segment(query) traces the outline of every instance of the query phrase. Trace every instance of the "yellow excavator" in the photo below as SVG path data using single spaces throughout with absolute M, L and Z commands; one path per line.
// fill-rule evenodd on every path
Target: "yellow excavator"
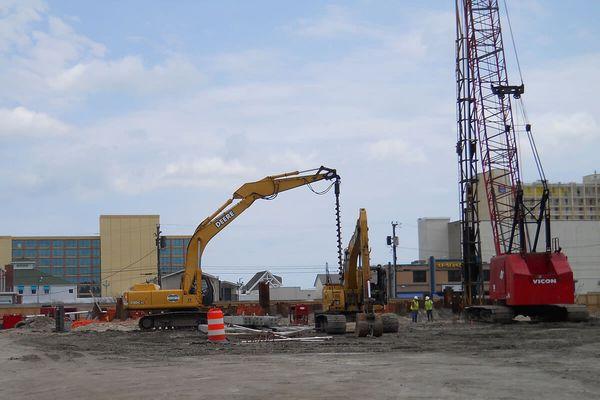
M 340 272 L 340 283 L 332 283 L 327 273 L 327 280 L 322 292 L 323 311 L 315 314 L 315 330 L 332 334 L 342 334 L 346 332 L 346 324 L 347 320 L 356 321 L 355 333 L 358 337 L 370 336 L 380 336 L 385 332 L 398 332 L 398 320 L 396 314 L 381 314 L 383 307 L 387 302 L 385 272 L 381 267 L 371 267 L 368 234 L 367 211 L 361 207 L 354 232 L 344 253 L 343 268 Z
M 341 260 L 341 249 L 339 203 L 340 178 L 335 169 L 321 167 L 317 169 L 304 171 L 297 171 L 266 177 L 260 180 L 243 184 L 221 207 L 199 224 L 190 240 L 187 249 L 180 289 L 161 289 L 158 285 L 151 283 L 137 284 L 123 294 L 124 306 L 129 310 L 143 310 L 147 314 L 140 319 L 139 325 L 142 330 L 183 328 L 197 326 L 201 323 L 206 323 L 207 304 L 203 305 L 201 257 L 209 241 L 227 226 L 258 199 L 273 199 L 281 192 L 307 185 L 317 194 L 322 194 L 335 186 L 336 204 L 336 219 L 338 235 L 338 256 Z M 311 184 L 323 180 L 334 181 L 327 189 L 318 193 L 312 189 Z

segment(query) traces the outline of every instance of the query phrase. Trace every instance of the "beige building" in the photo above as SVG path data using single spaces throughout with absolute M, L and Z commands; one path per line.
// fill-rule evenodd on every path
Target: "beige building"
M 552 219 L 559 220 L 600 220 L 600 174 L 595 173 L 583 177 L 582 183 L 549 183 L 550 195 L 550 211 Z M 543 188 L 540 181 L 524 185 L 524 195 L 525 203 L 529 205 L 533 205 L 541 199 Z
M 0 269 L 13 262 L 30 261 L 40 273 L 56 277 L 76 285 L 78 297 L 101 296 L 119 296 L 133 285 L 154 278 L 157 274 L 157 257 L 154 233 L 159 222 L 159 215 L 102 215 L 99 220 L 100 236 L 0 236 Z M 182 245 L 174 250 L 181 252 L 185 244 L 182 239 L 168 239 L 169 243 L 173 242 L 173 246 Z M 183 262 L 176 258 L 177 265 L 168 265 L 168 271 L 181 267 Z
M 159 223 L 159 215 L 100 215 L 101 272 L 102 292 L 103 296 L 119 296 L 133 285 L 144 281 L 157 274 L 157 259 L 155 237 L 156 228 Z

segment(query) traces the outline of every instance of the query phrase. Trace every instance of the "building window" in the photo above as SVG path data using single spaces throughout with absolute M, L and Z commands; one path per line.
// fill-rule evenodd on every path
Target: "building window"
M 91 243 L 93 248 L 100 248 L 100 240 L 96 239 L 94 240 L 92 240 Z
M 37 294 L 37 286 L 33 285 L 31 285 L 31 294 Z
M 448 273 L 448 282 L 460 282 L 462 281 L 461 272 L 460 270 L 449 270 Z
M 12 244 L 13 249 L 22 249 L 24 246 L 24 244 L 22 240 L 14 240 L 13 239 Z
M 25 253 L 25 257 L 30 257 L 34 258 L 37 257 L 37 251 L 34 249 L 26 249 L 24 255 Z
M 174 248 L 171 250 L 171 254 L 174 256 L 182 256 L 183 254 L 183 248 Z
M 79 247 L 82 248 L 89 248 L 90 246 L 90 240 L 79 240 Z
M 79 256 L 82 256 L 87 257 L 91 256 L 91 250 L 89 249 L 79 249 Z
M 55 257 L 63 257 L 64 255 L 64 250 L 61 248 L 53 248 L 52 252 L 52 256 Z
M 23 257 L 23 250 L 19 249 L 15 249 L 12 251 L 13 257 L 14 258 L 19 258 Z
M 172 265 L 183 265 L 183 258 L 181 257 L 174 257 L 170 260 L 172 261 Z
M 50 249 L 41 249 L 39 250 L 38 251 L 38 256 L 41 257 L 50 257 L 51 253 Z
M 24 291 L 24 285 L 19 285 L 18 284 L 17 289 L 18 294 L 23 295 Z
M 44 290 L 44 294 L 49 294 L 50 292 L 50 286 L 48 285 L 44 285 L 43 290 Z
M 427 280 L 427 271 L 413 271 L 413 283 L 425 283 Z
M 171 239 L 171 247 L 182 247 L 183 245 L 183 239 Z
M 71 295 L 74 291 L 73 289 L 72 289 L 70 289 L 68 290 Z
M 77 250 L 75 249 L 67 249 L 65 253 L 67 257 L 77 257 Z
M 50 248 L 50 241 L 48 240 L 40 240 L 38 243 L 39 248 Z
M 62 248 L 63 246 L 63 241 L 61 240 L 54 240 L 52 243 L 53 248 Z
M 65 247 L 70 248 L 76 248 L 77 246 L 77 241 L 75 240 L 65 240 Z

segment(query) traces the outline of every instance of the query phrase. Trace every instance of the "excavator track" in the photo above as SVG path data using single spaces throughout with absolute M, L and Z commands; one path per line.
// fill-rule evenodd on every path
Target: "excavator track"
M 465 308 L 464 311 L 466 319 L 470 321 L 474 321 L 492 323 L 500 323 L 504 324 L 511 323 L 515 315 L 513 311 L 510 307 L 499 305 L 478 305 L 476 306 L 470 306 Z
M 138 325 L 142 331 L 178 329 L 178 330 L 189 329 L 197 329 L 199 324 L 207 324 L 207 313 L 203 311 L 195 311 L 158 312 L 156 313 L 150 313 L 140 318 Z
M 493 323 L 510 323 L 516 315 L 521 315 L 530 317 L 532 321 L 541 322 L 583 322 L 589 320 L 589 313 L 585 305 L 573 304 L 553 304 L 549 305 L 527 306 L 517 306 L 511 307 L 499 305 L 486 305 L 472 306 L 465 308 L 465 315 L 468 320 Z
M 572 322 L 586 322 L 589 318 L 589 313 L 585 305 L 577 304 L 571 304 L 567 305 L 563 305 L 567 312 L 567 321 Z

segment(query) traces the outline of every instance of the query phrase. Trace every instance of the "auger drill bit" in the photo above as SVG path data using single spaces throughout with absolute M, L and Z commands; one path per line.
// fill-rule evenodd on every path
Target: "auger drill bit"
M 338 260 L 338 267 L 341 279 L 343 275 L 342 254 L 342 248 L 341 225 L 341 217 L 339 196 L 340 194 L 340 180 L 338 177 L 335 182 L 335 197 L 336 205 L 335 203 L 336 220 L 337 238 Z

